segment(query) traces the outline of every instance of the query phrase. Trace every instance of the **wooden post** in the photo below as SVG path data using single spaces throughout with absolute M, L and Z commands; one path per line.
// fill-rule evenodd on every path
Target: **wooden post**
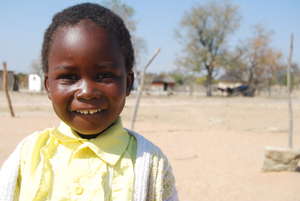
M 6 62 L 3 62 L 3 88 L 5 92 L 6 97 L 8 104 L 11 116 L 14 117 L 15 117 L 15 116 L 12 105 L 8 90 L 8 75 L 7 66 Z
M 138 111 L 140 101 L 144 86 L 144 81 L 145 73 L 150 64 L 152 63 L 155 58 L 159 53 L 160 52 L 160 48 L 158 49 L 157 49 L 155 53 L 152 57 L 148 62 L 144 68 L 142 72 L 141 77 L 140 86 L 139 86 L 136 100 L 135 107 L 134 109 L 132 118 L 131 123 L 131 128 L 133 131 L 135 123 Z
M 291 84 L 291 67 L 292 63 L 293 45 L 293 34 L 291 34 L 290 43 L 290 48 L 288 62 L 287 80 L 288 95 L 288 99 L 289 115 L 289 148 L 292 149 L 293 147 L 293 111 L 292 104 L 291 89 L 292 91 Z

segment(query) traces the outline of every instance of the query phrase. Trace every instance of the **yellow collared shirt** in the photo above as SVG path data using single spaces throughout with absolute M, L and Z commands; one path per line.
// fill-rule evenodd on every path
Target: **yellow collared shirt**
M 57 129 L 48 129 L 42 132 L 32 135 L 24 144 L 21 153 L 21 165 L 17 189 L 16 200 L 23 201 L 65 201 L 69 200 L 86 201 L 128 201 L 133 199 L 134 177 L 134 164 L 136 153 L 136 141 L 134 137 L 129 135 L 123 127 L 119 118 L 111 127 L 97 137 L 89 140 L 81 138 L 68 126 L 62 122 Z

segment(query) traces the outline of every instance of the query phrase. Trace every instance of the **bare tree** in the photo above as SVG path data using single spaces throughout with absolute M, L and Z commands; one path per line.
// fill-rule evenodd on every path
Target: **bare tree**
M 133 46 L 134 47 L 136 63 L 139 64 L 141 59 L 141 55 L 146 52 L 147 48 L 146 47 L 146 43 L 143 38 L 139 37 L 136 33 L 136 27 L 137 23 L 134 19 L 135 10 L 130 6 L 124 3 L 120 0 L 104 0 L 103 2 L 106 6 L 112 10 L 122 18 L 126 26 L 129 30 L 131 34 Z M 135 75 L 137 76 L 138 75 L 136 67 L 136 65 L 133 70 L 135 71 Z
M 182 56 L 177 60 L 177 64 L 186 68 L 195 73 L 199 73 L 206 72 L 206 85 L 207 89 L 206 92 L 207 96 L 212 96 L 212 83 L 216 73 L 216 68 L 221 66 L 221 62 L 226 51 L 227 46 L 226 42 L 229 36 L 239 27 L 240 17 L 238 11 L 238 7 L 226 1 L 225 3 L 217 2 L 210 2 L 206 4 L 194 6 L 190 11 L 185 14 L 181 22 L 180 27 L 177 31 L 177 35 L 184 48 L 182 52 Z
M 43 71 L 41 61 L 38 59 L 33 60 L 31 63 L 31 67 L 30 65 L 31 69 L 31 73 L 37 74 L 38 75 L 42 78 L 44 74 Z
M 225 67 L 226 74 L 247 85 L 254 91 L 260 88 L 264 87 L 268 87 L 270 94 L 270 87 L 275 80 L 278 72 L 283 68 L 282 57 L 282 53 L 274 48 L 270 45 L 272 41 L 272 32 L 267 30 L 260 25 L 256 25 L 254 28 L 254 32 L 253 36 L 248 39 L 244 42 L 238 45 L 235 50 L 227 59 L 226 68 Z
M 120 0 L 104 0 L 103 2 L 105 6 L 106 6 L 112 10 L 122 18 L 125 23 L 127 28 L 132 32 L 135 32 L 136 30 L 136 22 L 133 18 L 135 12 L 133 8 L 130 6 L 124 3 Z

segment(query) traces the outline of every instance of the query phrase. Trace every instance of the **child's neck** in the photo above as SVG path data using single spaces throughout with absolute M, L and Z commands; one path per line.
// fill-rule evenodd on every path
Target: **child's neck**
M 78 132 L 78 134 L 81 138 L 88 139 L 88 140 L 91 139 L 96 138 L 99 134 L 100 136 L 100 133 L 96 134 L 89 135 L 79 134 Z
M 104 132 L 110 128 L 116 123 L 114 121 L 112 124 L 103 131 L 100 133 L 88 135 L 81 134 L 77 132 L 77 133 L 81 138 L 88 139 L 88 140 L 91 139 L 95 138 L 100 135 L 100 134 Z

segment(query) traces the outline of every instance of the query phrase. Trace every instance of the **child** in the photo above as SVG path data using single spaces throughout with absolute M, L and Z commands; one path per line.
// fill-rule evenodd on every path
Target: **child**
M 84 3 L 66 9 L 55 15 L 52 22 L 45 33 L 42 50 L 42 61 L 45 74 L 45 87 L 57 116 L 63 121 L 58 127 L 34 133 L 22 141 L 4 164 L 0 172 L 0 201 L 42 201 L 91 200 L 114 201 L 121 200 L 150 201 L 177 200 L 174 178 L 169 164 L 166 158 L 157 147 L 135 132 L 124 129 L 119 116 L 123 109 L 126 97 L 130 92 L 134 79 L 132 69 L 134 62 L 133 50 L 129 33 L 122 20 L 109 10 L 96 4 Z

